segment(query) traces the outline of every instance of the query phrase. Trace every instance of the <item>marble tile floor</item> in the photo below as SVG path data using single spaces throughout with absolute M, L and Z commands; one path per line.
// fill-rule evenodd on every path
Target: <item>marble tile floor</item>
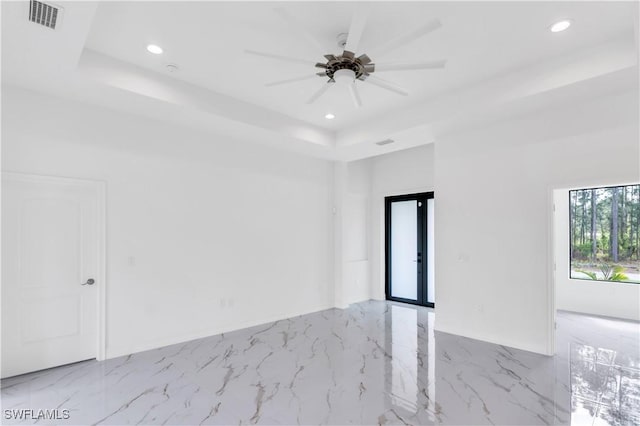
M 535 425 L 539 424 L 640 425 L 640 324 L 561 312 L 558 316 L 558 355 L 549 357 L 434 331 L 435 312 L 431 309 L 371 300 L 351 306 L 345 310 L 333 309 L 101 362 L 89 361 L 1 380 L 2 424 L 159 424 L 182 425 L 221 424 L 379 424 Z M 44 409 L 69 410 L 69 420 L 7 420 L 7 410 Z

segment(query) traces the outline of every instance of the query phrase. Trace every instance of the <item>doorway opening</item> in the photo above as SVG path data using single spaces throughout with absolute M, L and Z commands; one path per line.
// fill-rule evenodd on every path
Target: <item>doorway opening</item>
M 401 302 L 431 307 L 435 307 L 434 266 L 434 192 L 385 197 L 385 287 L 386 299 Z

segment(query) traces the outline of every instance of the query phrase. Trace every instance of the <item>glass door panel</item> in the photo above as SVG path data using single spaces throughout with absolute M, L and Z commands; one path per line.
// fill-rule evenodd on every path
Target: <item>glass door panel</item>
M 406 201 L 391 202 L 391 261 L 390 265 L 391 273 L 391 281 L 393 285 L 391 288 L 391 296 L 395 298 L 407 299 L 417 301 L 418 297 L 417 277 L 418 273 L 416 265 L 417 261 L 418 230 L 417 209 L 417 200 L 410 200 Z

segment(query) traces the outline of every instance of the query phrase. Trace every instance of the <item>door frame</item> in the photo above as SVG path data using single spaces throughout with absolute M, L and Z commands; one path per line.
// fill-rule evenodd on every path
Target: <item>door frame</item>
M 435 303 L 427 302 L 428 281 L 427 242 L 427 211 L 426 204 L 428 199 L 434 199 L 434 191 L 388 196 L 384 198 L 384 235 L 385 240 L 384 244 L 385 268 L 385 299 L 388 300 L 433 308 L 435 307 Z M 421 201 L 420 198 L 423 198 L 424 204 L 423 209 L 418 214 L 418 227 L 417 231 L 421 238 L 422 242 L 421 253 L 422 253 L 421 270 L 419 271 L 420 279 L 420 283 L 417 290 L 417 300 L 406 299 L 391 296 L 391 267 L 390 263 L 391 253 L 391 244 L 390 240 L 391 228 L 391 203 L 396 202 L 414 200 Z
M 99 361 L 106 359 L 106 288 L 107 284 L 106 277 L 106 182 L 98 180 L 31 174 L 18 172 L 2 171 L 2 181 L 8 180 L 26 183 L 34 183 L 81 184 L 93 186 L 95 190 L 97 206 L 96 213 L 96 219 L 98 223 L 97 238 L 97 262 L 96 281 L 99 285 L 96 294 L 97 302 L 96 323 L 97 327 L 96 334 L 97 339 L 96 344 L 96 359 Z

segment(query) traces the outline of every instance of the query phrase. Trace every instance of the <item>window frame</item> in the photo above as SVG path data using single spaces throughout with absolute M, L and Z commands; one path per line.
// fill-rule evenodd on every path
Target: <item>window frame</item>
M 591 186 L 583 188 L 572 188 L 567 191 L 568 203 L 568 227 L 567 231 L 568 243 L 568 265 L 567 272 L 569 280 L 574 280 L 598 283 L 619 284 L 640 285 L 640 281 L 620 281 L 600 279 L 595 279 L 576 277 L 572 277 L 572 266 L 573 260 L 572 256 L 573 250 L 573 246 L 572 231 L 573 227 L 572 223 L 574 219 L 573 217 L 572 204 L 572 193 L 580 191 L 605 190 L 614 188 L 633 187 L 640 187 L 640 183 L 631 183 L 627 184 L 612 185 L 598 186 Z M 640 220 L 637 226 L 640 226 Z

